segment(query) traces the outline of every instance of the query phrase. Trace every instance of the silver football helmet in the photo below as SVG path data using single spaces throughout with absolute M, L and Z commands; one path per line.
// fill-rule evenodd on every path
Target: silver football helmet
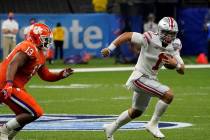
M 165 17 L 161 19 L 158 24 L 158 33 L 160 37 L 160 40 L 164 43 L 168 44 L 172 42 L 175 39 L 178 32 L 178 27 L 177 22 L 173 19 L 175 18 L 169 17 Z

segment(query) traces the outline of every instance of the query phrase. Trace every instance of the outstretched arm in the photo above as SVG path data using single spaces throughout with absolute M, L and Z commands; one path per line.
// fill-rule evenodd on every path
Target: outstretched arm
M 106 48 L 102 49 L 101 54 L 105 57 L 109 56 L 112 51 L 114 51 L 115 48 L 120 46 L 122 44 L 126 42 L 131 41 L 132 36 L 133 34 L 133 32 L 126 32 L 124 33 L 119 36 Z
M 119 36 L 106 48 L 102 49 L 101 54 L 103 54 L 101 55 L 105 57 L 109 56 L 112 51 L 114 51 L 115 48 L 120 46 L 122 44 L 126 42 L 130 42 L 137 45 L 134 45 L 139 47 L 143 46 L 147 46 L 148 43 L 146 38 L 145 35 L 141 34 L 142 33 L 132 32 L 126 32 L 124 33 Z
M 117 47 L 126 42 L 131 41 L 131 40 L 133 33 L 134 32 L 126 32 L 122 34 L 115 39 L 112 43 L 113 44 Z
M 47 81 L 52 82 L 57 81 L 61 79 L 65 78 L 72 74 L 73 74 L 73 70 L 71 68 L 67 68 L 59 72 L 53 73 L 55 72 L 50 72 L 48 68 L 47 67 L 43 65 L 38 71 L 38 74 L 41 79 Z

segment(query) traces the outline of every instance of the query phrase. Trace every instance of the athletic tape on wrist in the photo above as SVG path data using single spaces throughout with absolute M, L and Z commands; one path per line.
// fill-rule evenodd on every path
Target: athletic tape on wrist
M 110 51 L 114 51 L 116 47 L 113 43 L 111 43 L 108 48 Z

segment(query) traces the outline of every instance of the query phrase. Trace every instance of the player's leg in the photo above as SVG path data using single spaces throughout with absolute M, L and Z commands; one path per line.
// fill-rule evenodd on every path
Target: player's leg
M 27 113 L 22 113 L 18 115 L 17 114 L 16 118 L 14 118 L 10 120 L 2 126 L 1 130 L 2 132 L 3 138 L 1 139 L 0 140 L 13 140 L 13 139 L 22 128 L 27 124 L 35 120 L 35 117 L 30 117 L 32 116 Z M 25 121 L 22 121 L 23 120 Z
M 118 116 L 117 120 L 116 120 L 110 124 L 104 124 L 103 128 L 106 134 L 106 136 L 107 140 L 114 140 L 113 135 L 116 130 L 120 127 L 132 120 L 132 119 L 129 114 L 130 111 L 129 110 L 131 109 L 127 110 L 123 112 Z
M 149 130 L 155 137 L 160 138 L 164 138 L 165 136 L 161 133 L 159 129 L 157 129 L 158 127 L 158 123 L 161 117 L 165 112 L 167 109 L 169 105 L 172 101 L 173 99 L 173 95 L 171 91 L 170 90 L 166 92 L 165 93 L 161 98 L 160 96 L 160 100 L 156 103 L 155 110 L 151 119 L 146 126 L 147 130 Z
M 172 101 L 173 99 L 173 95 L 171 91 L 171 90 L 167 91 L 160 99 L 158 102 L 157 102 L 154 113 L 150 122 L 154 124 L 158 122 L 163 114 L 166 110 L 168 106 Z
M 161 132 L 158 127 L 158 123 L 161 117 L 162 116 L 173 99 L 173 95 L 172 93 L 167 86 L 163 85 L 157 81 L 155 80 L 150 79 L 146 77 L 142 77 L 137 80 L 134 81 L 134 88 L 136 89 L 143 90 L 149 94 L 153 96 L 158 97 L 160 100 L 157 102 L 154 113 L 151 120 L 149 122 L 146 126 L 146 129 L 150 132 L 156 137 L 160 138 L 164 138 L 165 137 Z
M 109 140 L 113 140 L 113 134 L 117 129 L 131 121 L 136 118 L 142 115 L 142 114 L 146 109 L 150 100 L 150 96 L 142 92 L 143 93 L 138 93 L 134 91 L 133 95 L 132 106 L 131 108 L 121 113 L 117 119 L 115 121 L 110 124 L 106 124 L 105 123 L 104 128 L 106 135 L 107 139 Z
M 41 108 L 36 102 L 33 98 L 32 96 L 31 96 L 23 90 L 18 89 L 14 88 L 13 91 L 14 92 L 11 97 L 11 98 L 4 101 L 5 105 L 6 104 L 15 112 L 16 116 L 16 117 L 10 120 L 2 126 L 1 131 L 1 140 L 11 140 L 17 132 L 21 130 L 25 125 L 30 123 L 40 117 L 43 113 L 42 109 Z

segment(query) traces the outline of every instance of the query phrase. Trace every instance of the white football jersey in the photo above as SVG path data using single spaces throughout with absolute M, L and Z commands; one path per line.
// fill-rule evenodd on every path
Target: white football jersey
M 180 64 L 183 64 L 183 60 L 181 59 L 180 54 L 181 46 L 182 48 L 181 42 L 178 38 L 176 39 L 171 43 L 168 46 L 164 47 L 163 48 L 162 43 L 159 38 L 158 34 L 150 31 L 143 34 L 142 34 L 134 32 L 131 39 L 131 42 L 136 44 L 141 47 L 141 51 L 136 65 L 135 64 L 135 69 L 143 74 L 144 74 L 156 79 L 158 72 L 158 71 L 163 65 L 160 55 L 162 54 L 160 53 L 167 53 L 175 57 Z

